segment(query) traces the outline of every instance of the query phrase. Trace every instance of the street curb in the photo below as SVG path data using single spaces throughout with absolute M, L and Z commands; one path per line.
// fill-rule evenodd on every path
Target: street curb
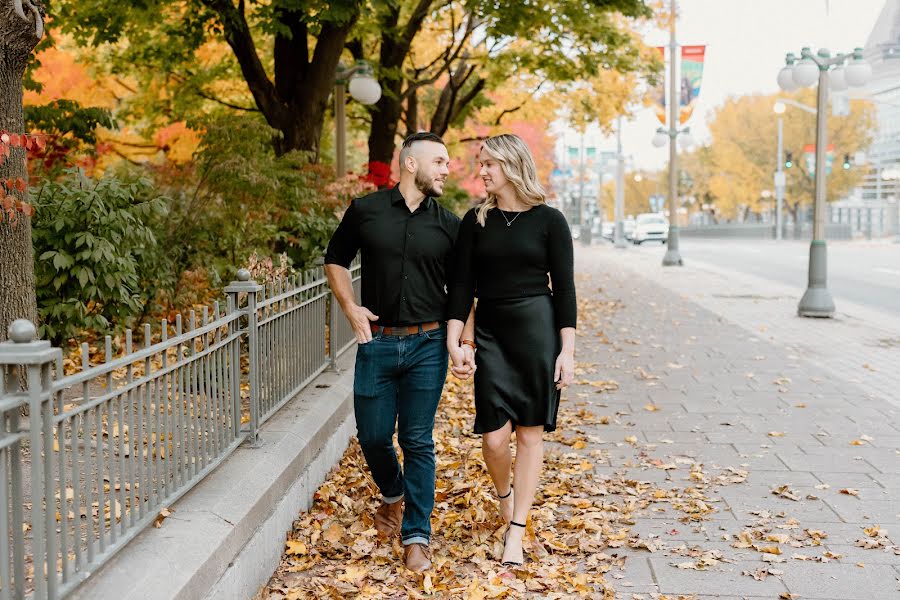
M 285 537 L 299 513 L 309 509 L 315 491 L 342 456 L 355 429 L 352 390 L 354 349 L 338 360 L 339 373 L 324 372 L 266 423 L 260 433 L 262 445 L 257 449 L 244 445 L 171 508 L 172 512 L 158 529 L 150 528 L 141 533 L 69 597 L 78 600 L 246 600 L 254 596 L 275 571 L 283 554 Z

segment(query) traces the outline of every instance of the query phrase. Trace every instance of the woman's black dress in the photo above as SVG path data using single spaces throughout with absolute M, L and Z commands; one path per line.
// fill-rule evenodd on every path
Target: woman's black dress
M 453 278 L 450 288 L 449 318 L 466 321 L 475 295 L 478 299 L 476 322 L 475 433 L 485 433 L 499 429 L 508 421 L 521 426 L 543 426 L 547 432 L 555 429 L 560 394 L 554 380 L 555 362 L 560 350 L 560 328 L 576 326 L 576 303 L 573 272 L 573 251 L 571 233 L 560 211 L 545 205 L 539 205 L 521 213 L 503 213 L 495 208 L 487 213 L 484 228 L 476 222 L 474 209 L 467 213 L 460 227 Z M 548 284 L 549 273 L 553 289 Z

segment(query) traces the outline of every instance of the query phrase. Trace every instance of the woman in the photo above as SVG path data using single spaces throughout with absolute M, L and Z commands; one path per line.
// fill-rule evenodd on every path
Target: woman
M 545 204 L 545 193 L 537 179 L 535 163 L 527 146 L 515 135 L 502 135 L 486 139 L 480 153 L 481 173 L 488 196 L 484 204 L 467 212 L 461 225 L 457 245 L 457 261 L 450 291 L 448 331 L 448 348 L 455 366 L 461 366 L 475 346 L 475 433 L 481 433 L 485 463 L 500 500 L 501 515 L 508 524 L 502 561 L 505 566 L 522 564 L 525 527 L 540 475 L 543 459 L 543 431 L 554 431 L 561 389 L 569 385 L 573 378 L 576 316 L 572 238 L 563 214 Z M 510 437 L 513 429 L 516 433 L 515 494 L 510 475 L 511 466 Z M 479 299 L 473 325 L 463 326 L 476 294 Z

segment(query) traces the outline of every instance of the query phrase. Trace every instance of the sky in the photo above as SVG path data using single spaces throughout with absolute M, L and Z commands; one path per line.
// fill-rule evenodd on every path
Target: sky
M 864 46 L 886 0 L 678 0 L 680 18 L 676 27 L 676 40 L 681 45 L 707 45 L 699 104 L 687 124 L 698 142 L 709 141 L 708 124 L 712 111 L 729 97 L 757 93 L 770 94 L 778 91 L 776 76 L 782 66 L 786 52 L 799 54 L 801 47 L 828 48 L 832 53 L 849 52 L 856 46 Z M 651 108 L 641 108 L 632 120 L 623 125 L 623 154 L 632 157 L 628 168 L 655 170 L 663 167 L 668 159 L 668 146 L 658 149 L 650 143 L 656 128 L 660 125 Z M 606 139 L 595 131 L 588 131 L 585 143 L 607 151 L 615 151 L 615 138 Z M 668 32 L 649 32 L 644 40 L 651 46 L 668 45 Z M 562 131 L 560 146 L 578 145 L 578 134 L 570 130 Z

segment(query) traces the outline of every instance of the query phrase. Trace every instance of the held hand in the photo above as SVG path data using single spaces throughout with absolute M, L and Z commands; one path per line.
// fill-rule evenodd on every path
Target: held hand
M 357 340 L 360 344 L 369 343 L 372 339 L 371 322 L 377 321 L 379 317 L 375 315 L 365 307 L 357 305 L 349 310 L 347 316 Z
M 451 371 L 455 377 L 464 380 L 471 376 L 472 371 L 466 362 L 466 357 L 463 348 L 457 343 L 448 342 L 448 349 L 452 363 L 451 367 Z
M 476 369 L 474 357 L 474 349 L 467 345 L 460 345 L 464 357 L 462 366 L 457 367 L 455 364 L 452 369 L 453 375 L 462 380 L 468 380 L 474 373 Z
M 561 390 L 571 385 L 574 375 L 574 353 L 563 351 L 557 358 L 555 366 L 554 380 L 557 384 L 556 389 Z
M 447 346 L 454 373 L 459 369 L 463 368 L 465 361 L 464 353 L 462 347 L 457 343 L 448 340 Z
M 476 368 L 475 361 L 475 354 L 476 350 L 470 346 L 465 343 L 462 347 L 465 356 L 465 360 L 466 364 L 470 367 L 473 373 Z

